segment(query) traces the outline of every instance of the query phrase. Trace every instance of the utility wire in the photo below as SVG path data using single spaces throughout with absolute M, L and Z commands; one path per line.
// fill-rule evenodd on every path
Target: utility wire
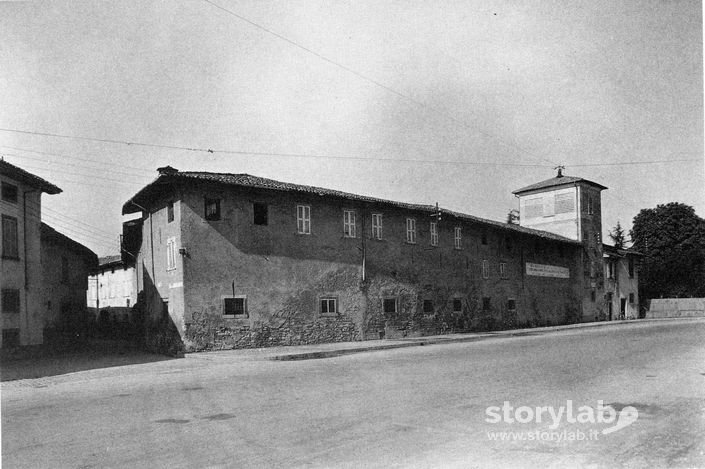
M 496 166 L 519 167 L 534 167 L 551 168 L 556 165 L 531 164 L 462 161 L 423 159 L 409 159 L 362 157 L 348 156 L 339 156 L 316 154 L 283 153 L 271 152 L 259 152 L 235 150 L 186 147 L 129 141 L 105 139 L 77 136 L 20 130 L 16 129 L 0 128 L 1 131 L 52 137 L 93 141 L 125 145 L 180 150 L 194 152 L 259 156 L 289 157 L 346 160 L 369 161 L 407 162 L 420 163 L 443 164 L 451 164 L 475 166 Z
M 406 94 L 400 92 L 384 84 L 327 57 L 284 36 L 257 23 L 239 14 L 209 0 L 203 0 L 203 1 L 256 28 L 267 33 L 328 63 L 379 87 L 397 96 L 414 104 L 419 107 L 430 110 L 439 115 L 451 120 L 456 123 L 479 133 L 493 139 L 502 144 L 520 151 L 520 152 L 533 158 L 539 158 L 555 167 L 556 163 L 550 161 L 545 158 L 534 155 L 517 145 L 503 140 L 497 136 L 476 127 L 471 126 L 466 122 L 451 115 L 436 107 L 428 105 Z

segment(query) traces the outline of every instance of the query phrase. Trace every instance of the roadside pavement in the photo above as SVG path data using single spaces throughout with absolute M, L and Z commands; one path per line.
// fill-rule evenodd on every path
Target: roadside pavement
M 292 361 L 328 358 L 345 355 L 402 348 L 475 341 L 497 338 L 544 334 L 555 331 L 564 331 L 581 328 L 627 326 L 662 321 L 670 321 L 670 319 L 642 319 L 636 320 L 583 323 L 569 325 L 542 327 L 490 332 L 464 333 L 394 339 L 389 339 L 293 346 L 282 346 L 254 349 L 225 350 L 191 353 L 180 359 L 129 349 L 82 352 L 46 357 L 39 357 L 16 360 L 3 360 L 0 364 L 0 378 L 4 389 L 11 387 L 42 387 L 63 382 L 80 381 L 117 373 L 128 373 L 128 366 L 132 366 L 129 373 L 139 373 L 143 367 L 135 366 L 157 362 L 178 362 L 180 368 L 197 367 L 205 361 L 209 362 L 274 360 L 279 361 Z M 692 321 L 703 320 L 694 317 Z

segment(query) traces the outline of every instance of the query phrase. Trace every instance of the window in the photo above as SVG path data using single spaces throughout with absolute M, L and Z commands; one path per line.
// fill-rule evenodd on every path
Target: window
M 483 297 L 482 300 L 482 310 L 485 311 L 485 312 L 490 310 L 491 308 L 491 298 L 489 297 Z
M 635 303 L 635 294 L 633 293 L 629 293 L 629 303 L 631 304 Z
M 19 333 L 19 329 L 14 328 L 12 329 L 3 329 L 2 334 L 3 348 L 12 348 L 20 346 Z
M 223 297 L 223 316 L 235 317 L 236 316 L 242 316 L 247 317 L 246 300 L 246 296 L 237 296 L 233 297 Z
M 488 243 L 488 239 L 486 231 L 481 234 L 481 241 L 482 245 L 487 245 Z
M 453 301 L 453 311 L 456 312 L 462 312 L 462 300 L 459 298 L 454 298 Z
M 607 273 L 607 277 L 610 279 L 614 279 L 615 268 L 615 264 L 613 260 L 608 260 L 607 263 L 607 268 L 608 272 Z M 591 277 L 593 276 L 591 273 Z
M 356 238 L 356 215 L 355 211 L 349 210 L 344 210 L 343 216 L 344 228 L 344 237 L 351 238 Z
M 3 215 L 2 218 L 2 256 L 6 258 L 19 259 L 18 234 L 17 218 Z
M 217 221 L 221 219 L 221 200 L 219 199 L 205 197 L 205 219 L 209 221 Z
M 629 278 L 634 278 L 635 267 L 634 258 L 632 257 L 628 257 L 628 272 Z
M 69 262 L 67 258 L 62 256 L 61 259 L 61 283 L 66 284 L 70 283 L 69 282 Z
M 591 296 L 590 294 L 591 300 L 591 302 L 595 302 L 596 300 L 596 292 L 595 290 L 591 290 Z
M 500 278 L 504 279 L 508 278 L 508 276 L 506 270 L 506 263 L 499 263 L 499 266 Z
M 167 206 L 167 222 L 170 223 L 174 221 L 174 202 L 170 201 Z
M 565 193 L 561 194 L 555 194 L 555 213 L 558 214 L 567 213 L 571 213 L 575 210 L 574 206 L 574 202 L 573 193 Z
M 372 214 L 372 237 L 375 239 L 382 239 L 382 214 Z
M 268 225 L 268 208 L 267 204 L 263 203 L 253 202 L 253 221 L 255 225 L 260 225 L 264 226 Z
M 8 202 L 13 203 L 17 203 L 18 199 L 18 190 L 17 186 L 7 183 L 3 182 L 1 185 L 2 200 Z
M 171 270 L 176 268 L 176 243 L 175 238 L 169 238 L 166 243 L 167 259 L 167 270 Z
M 460 227 L 455 227 L 454 230 L 454 248 L 457 249 L 461 249 L 462 247 L 462 228 Z
M 406 218 L 406 242 L 414 244 L 416 243 L 416 220 L 412 218 Z
M 320 299 L 320 315 L 336 315 L 338 311 L 337 308 L 337 298 L 333 297 L 326 297 Z
M 482 263 L 482 276 L 484 279 L 488 279 L 490 275 L 489 261 L 487 260 L 483 260 Z
M 311 234 L 311 211 L 310 206 L 301 205 L 297 205 L 297 232 L 300 234 Z
M 434 246 L 438 246 L 438 231 L 437 222 L 431 222 L 430 225 L 430 229 L 431 245 Z
M 396 298 L 385 298 L 383 301 L 383 307 L 384 313 L 396 313 L 397 311 L 397 302 Z
M 14 314 L 20 312 L 20 291 L 16 289 L 3 289 L 1 293 L 2 295 L 2 314 Z
M 592 215 L 594 213 L 593 200 L 592 196 L 588 195 L 587 206 L 587 213 L 588 215 Z
M 516 300 L 512 298 L 509 298 L 507 301 L 507 311 L 511 313 L 516 313 Z
M 434 307 L 433 302 L 432 300 L 424 300 L 423 303 L 423 312 L 426 313 L 431 313 L 434 311 Z

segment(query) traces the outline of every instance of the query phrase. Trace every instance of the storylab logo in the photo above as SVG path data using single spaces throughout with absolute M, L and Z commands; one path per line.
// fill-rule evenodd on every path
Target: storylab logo
M 618 411 L 610 405 L 605 405 L 603 400 L 598 400 L 596 407 L 585 405 L 575 408 L 572 400 L 567 400 L 566 405 L 558 407 L 550 406 L 533 407 L 527 406 L 514 407 L 509 401 L 504 401 L 503 406 L 491 406 L 486 408 L 486 422 L 492 424 L 504 423 L 509 424 L 547 424 L 550 431 L 520 432 L 499 432 L 503 435 L 487 434 L 491 440 L 537 440 L 558 441 L 581 440 L 587 439 L 596 440 L 600 434 L 606 435 L 619 431 L 635 422 L 638 418 L 638 410 L 632 406 L 627 406 Z M 560 432 L 555 431 L 561 426 L 567 424 L 596 425 L 609 425 L 600 431 L 591 428 L 587 433 L 579 429 L 573 432 L 564 431 Z

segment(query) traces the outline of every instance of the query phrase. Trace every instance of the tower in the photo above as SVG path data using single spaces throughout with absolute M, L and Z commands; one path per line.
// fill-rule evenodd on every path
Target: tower
M 563 175 L 563 167 L 559 166 L 555 177 L 517 190 L 513 192 L 519 199 L 520 209 L 520 226 L 550 232 L 579 242 L 583 245 L 581 254 L 583 294 L 582 307 L 582 316 L 584 321 L 601 319 L 604 291 L 604 281 L 601 211 L 601 193 L 606 187 L 583 178 Z

